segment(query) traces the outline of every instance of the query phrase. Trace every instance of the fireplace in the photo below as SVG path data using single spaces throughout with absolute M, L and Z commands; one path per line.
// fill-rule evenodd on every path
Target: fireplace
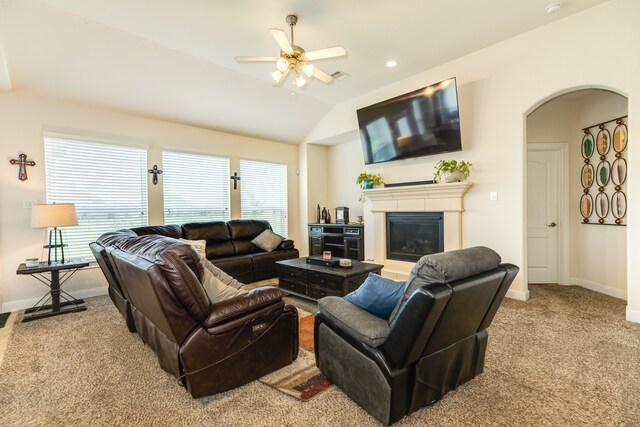
M 387 259 L 401 261 L 415 262 L 425 255 L 441 252 L 444 250 L 444 217 L 443 212 L 386 212 L 387 246 Z
M 387 214 L 402 213 L 439 213 L 443 219 L 442 224 L 443 230 L 442 243 L 444 251 L 460 249 L 462 245 L 462 216 L 464 209 L 463 199 L 465 194 L 473 185 L 468 182 L 461 183 L 413 184 L 404 186 L 376 188 L 363 191 L 365 198 L 365 204 L 363 209 L 365 226 L 364 231 L 365 259 L 384 265 L 382 272 L 383 276 L 399 280 L 406 280 L 415 265 L 415 261 L 409 261 L 389 259 L 387 252 Z

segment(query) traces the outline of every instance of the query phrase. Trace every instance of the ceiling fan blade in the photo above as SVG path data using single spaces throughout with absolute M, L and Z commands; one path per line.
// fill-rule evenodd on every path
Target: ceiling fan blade
M 278 58 L 279 57 L 267 56 L 236 56 L 235 59 L 238 62 L 275 62 Z
M 327 84 L 328 84 L 332 83 L 335 79 L 330 75 L 316 67 L 315 67 L 314 71 L 313 76 L 319 80 Z
M 268 29 L 280 47 L 282 51 L 289 54 L 293 54 L 293 49 L 286 35 L 282 30 L 274 28 Z
M 309 61 L 332 58 L 336 57 L 345 56 L 347 55 L 346 49 L 342 45 L 332 47 L 313 51 L 307 52 L 304 55 L 305 59 Z

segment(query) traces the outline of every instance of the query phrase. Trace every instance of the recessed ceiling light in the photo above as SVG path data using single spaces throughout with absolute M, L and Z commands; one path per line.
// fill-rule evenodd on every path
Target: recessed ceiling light
M 559 11 L 561 7 L 561 3 L 559 2 L 555 2 L 557 3 L 553 3 L 546 6 L 545 11 L 548 14 L 553 14 Z
M 386 65 L 388 68 L 392 68 L 396 66 L 397 66 L 397 61 L 392 59 L 387 62 Z

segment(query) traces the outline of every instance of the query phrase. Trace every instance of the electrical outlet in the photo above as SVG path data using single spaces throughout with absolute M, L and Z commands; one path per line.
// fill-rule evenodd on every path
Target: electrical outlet
M 31 209 L 34 205 L 38 204 L 38 201 L 36 200 L 23 200 L 23 209 Z
M 498 199 L 498 193 L 496 192 L 490 192 L 490 200 L 493 201 L 497 201 Z

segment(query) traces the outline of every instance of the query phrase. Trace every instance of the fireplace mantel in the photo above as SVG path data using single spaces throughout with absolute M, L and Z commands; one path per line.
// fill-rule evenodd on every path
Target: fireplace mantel
M 414 264 L 400 261 L 386 260 L 386 225 L 385 216 L 386 212 L 444 212 L 444 251 L 459 249 L 462 247 L 462 213 L 464 209 L 464 196 L 473 184 L 469 182 L 460 183 L 425 184 L 395 187 L 386 187 L 363 190 L 365 201 L 364 211 L 365 229 L 365 258 L 384 265 L 383 276 L 399 279 L 406 279 Z

